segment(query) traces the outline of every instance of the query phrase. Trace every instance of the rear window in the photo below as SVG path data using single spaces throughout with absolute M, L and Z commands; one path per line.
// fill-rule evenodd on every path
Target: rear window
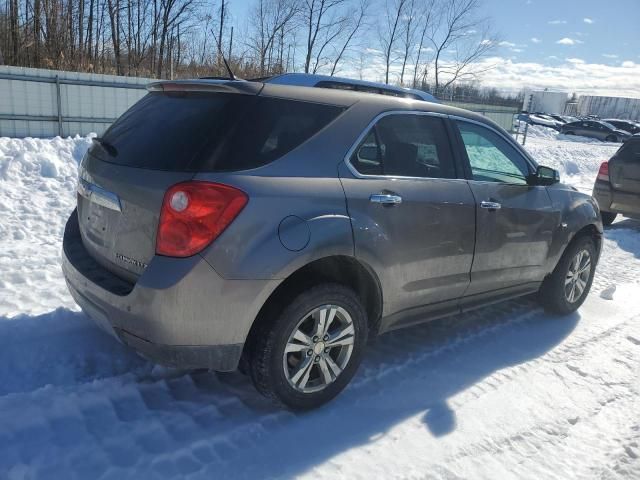
M 640 162 L 640 137 L 632 137 L 624 143 L 618 150 L 614 156 L 629 161 L 635 161 Z
M 303 143 L 338 116 L 345 109 L 335 106 L 249 95 L 193 92 L 181 92 L 163 93 L 149 93 L 125 113 L 107 130 L 102 138 L 103 147 L 95 144 L 90 153 L 105 161 L 126 166 L 158 170 L 179 171 L 228 171 L 254 168 L 270 163 Z

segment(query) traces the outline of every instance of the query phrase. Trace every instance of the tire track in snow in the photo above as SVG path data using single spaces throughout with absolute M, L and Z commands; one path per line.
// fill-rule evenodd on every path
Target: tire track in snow
M 64 411 L 50 416 L 33 410 L 32 415 L 44 417 L 51 426 L 71 421 L 88 443 L 97 442 L 109 458 L 114 461 L 113 445 L 126 427 L 135 441 L 123 449 L 138 453 L 138 460 L 132 465 L 135 470 L 150 468 L 151 464 L 186 464 L 175 475 L 199 472 L 211 463 L 222 465 L 236 462 L 243 451 L 259 447 L 260 443 L 273 432 L 287 430 L 302 417 L 290 413 L 274 410 L 253 393 L 247 381 L 233 375 L 217 377 L 209 374 L 154 380 L 142 383 L 133 373 L 69 387 L 56 387 L 35 391 L 49 400 L 53 397 L 62 402 L 70 396 L 81 415 L 67 418 Z M 447 339 L 445 332 L 450 331 L 451 325 L 427 325 L 382 337 L 365 364 L 366 368 L 344 395 L 357 402 L 363 402 L 391 375 L 402 379 L 408 370 L 414 379 L 415 367 L 437 368 L 437 362 L 428 362 L 478 342 L 503 330 L 513 329 L 515 325 L 539 320 L 562 321 L 547 318 L 529 302 L 515 302 L 467 315 L 450 334 L 454 338 Z M 603 330 L 596 327 L 593 332 L 582 332 L 551 353 L 548 360 L 537 359 L 504 372 L 486 382 L 478 382 L 471 390 L 469 402 L 474 401 L 541 364 L 561 362 L 567 353 L 607 337 L 620 330 L 620 325 Z M 0 397 L 0 408 L 5 411 L 12 406 Z M 23 404 L 18 393 L 7 397 L 17 397 L 15 406 Z M 392 388 L 402 388 L 402 381 L 396 381 Z M 62 433 L 53 429 L 52 440 Z M 465 404 L 455 404 L 456 410 Z

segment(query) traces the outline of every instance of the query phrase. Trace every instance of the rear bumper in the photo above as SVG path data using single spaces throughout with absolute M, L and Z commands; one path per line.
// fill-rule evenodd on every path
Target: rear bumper
M 592 195 L 597 201 L 601 210 L 603 211 L 619 213 L 631 217 L 640 217 L 640 194 L 622 192 L 611 188 L 610 182 L 596 180 Z
M 62 267 L 70 293 L 81 307 L 100 327 L 153 361 L 181 368 L 207 368 L 219 371 L 230 371 L 236 369 L 249 330 L 261 307 L 279 282 L 274 280 L 226 280 L 219 276 L 207 262 L 198 255 L 183 259 L 155 256 L 136 284 L 129 284 L 98 265 L 84 249 L 78 229 L 77 216 L 74 212 L 67 223 L 63 242 Z

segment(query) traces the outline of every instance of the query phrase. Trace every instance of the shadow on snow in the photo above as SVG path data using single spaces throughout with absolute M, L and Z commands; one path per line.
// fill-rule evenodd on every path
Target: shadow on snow
M 572 331 L 579 319 L 578 313 L 562 318 L 546 315 L 531 299 L 522 299 L 384 335 L 370 347 L 359 373 L 341 396 L 323 408 L 303 415 L 279 410 L 256 393 L 247 378 L 238 373 L 227 374 L 199 373 L 185 374 L 155 367 L 95 328 L 83 313 L 59 309 L 44 315 L 0 319 L 0 394 L 34 392 L 49 384 L 63 391 L 59 395 L 81 397 L 83 388 L 97 389 L 96 383 L 116 376 L 123 390 L 135 389 L 138 406 L 134 407 L 112 400 L 118 421 L 129 425 L 122 428 L 134 433 L 139 425 L 161 425 L 168 440 L 158 441 L 138 455 L 131 451 L 129 465 L 113 471 L 110 465 L 96 464 L 82 473 L 96 478 L 108 470 L 119 478 L 167 478 L 189 474 L 205 478 L 290 476 L 302 473 L 354 447 L 366 444 L 409 417 L 419 415 L 431 436 L 442 437 L 453 431 L 459 421 L 448 399 L 501 369 L 535 359 L 556 346 Z M 91 430 L 84 440 L 71 440 L 67 448 L 85 448 L 92 442 L 103 448 L 114 434 L 114 422 L 98 409 L 91 412 Z M 150 439 L 136 438 L 133 442 L 143 446 Z M 190 461 L 179 461 L 184 452 Z M 195 454 L 196 446 L 207 455 Z M 107 397 L 110 386 L 104 388 Z

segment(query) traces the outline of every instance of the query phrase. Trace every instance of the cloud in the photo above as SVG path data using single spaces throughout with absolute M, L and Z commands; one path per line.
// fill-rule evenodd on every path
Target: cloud
M 590 18 L 583 18 L 583 22 L 587 24 L 593 24 L 594 22 L 594 20 Z
M 535 37 L 530 38 L 531 42 L 535 43 L 536 44 L 541 43 L 541 40 Z
M 567 21 L 565 20 L 553 20 L 546 22 L 551 25 L 558 25 L 567 24 Z
M 494 86 L 504 91 L 515 93 L 523 88 L 556 90 L 584 94 L 637 97 L 640 90 L 640 60 L 626 60 L 617 65 L 612 65 L 601 63 L 588 63 L 577 58 L 561 59 L 545 59 L 545 63 L 527 62 L 504 56 L 486 58 L 473 64 L 473 69 L 480 73 L 477 78 L 484 86 Z M 384 81 L 384 60 L 382 55 L 369 54 L 365 68 L 360 68 L 354 63 L 345 63 L 339 75 L 354 78 L 361 78 L 373 81 Z M 394 82 L 398 80 L 401 68 L 400 63 L 391 66 L 391 76 Z M 412 76 L 414 65 L 407 65 L 408 70 Z M 445 62 L 444 69 L 448 66 Z
M 573 45 L 582 44 L 583 42 L 579 40 L 570 38 L 568 37 L 564 37 L 556 42 L 557 44 L 566 45 Z
M 507 48 L 512 52 L 517 53 L 522 53 L 527 46 L 526 44 L 517 44 L 512 42 L 506 41 L 502 41 L 497 44 L 502 47 Z
M 516 92 L 525 87 L 537 89 L 548 89 L 587 94 L 637 97 L 640 90 L 640 64 L 632 61 L 625 61 L 619 66 L 591 63 L 587 63 L 579 59 L 567 59 L 564 63 L 549 65 L 531 62 L 516 62 L 507 59 L 493 58 L 481 61 L 478 66 L 497 65 L 478 78 L 486 86 L 494 85 L 508 91 Z
M 611 59 L 615 59 L 619 57 L 618 56 L 617 54 L 602 54 L 603 57 Z

